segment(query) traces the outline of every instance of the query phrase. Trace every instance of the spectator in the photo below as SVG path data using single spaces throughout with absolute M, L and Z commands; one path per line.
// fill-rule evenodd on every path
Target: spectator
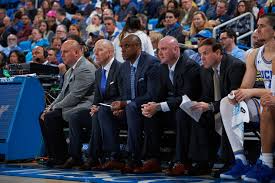
M 159 6 L 161 5 L 160 1 L 152 0 L 144 0 L 139 2 L 140 4 L 139 3 L 140 8 L 139 13 L 141 13 L 147 16 L 149 18 L 147 19 L 158 18 L 159 12 Z
M 81 37 L 81 34 L 79 26 L 75 24 L 72 24 L 71 26 L 70 24 L 69 31 L 68 33 L 72 35 L 75 35 Z
M 221 44 L 223 47 L 226 53 L 245 62 L 245 51 L 239 48 L 238 47 L 236 44 L 237 38 L 236 34 L 233 30 L 229 29 L 225 29 L 220 35 Z
M 139 18 L 141 26 L 143 31 L 148 35 L 148 29 L 147 25 L 148 23 L 148 19 L 146 15 L 142 14 L 139 14 L 139 13 L 135 15 Z
M 48 41 L 48 42 L 52 42 L 51 41 L 54 35 L 54 33 L 51 29 L 50 31 L 47 21 L 42 21 L 39 26 L 39 30 L 42 34 L 43 39 L 49 40 Z
M 4 16 L 3 23 L 0 23 L 0 43 L 3 47 L 7 47 L 7 38 L 9 34 L 17 34 L 17 32 L 12 26 L 10 20 L 10 18 L 6 16 L 5 18 Z
M 106 17 L 103 19 L 104 25 L 104 29 L 101 30 L 100 35 L 104 37 L 104 39 L 105 39 L 109 40 L 113 42 L 116 37 L 120 34 L 120 32 L 116 26 L 116 23 L 114 18 L 112 17 Z
M 60 8 L 58 10 L 57 8 L 56 15 L 56 20 L 57 20 L 59 24 L 65 25 L 67 27 L 67 31 L 68 30 L 71 24 L 70 20 L 66 18 L 66 13 L 64 9 Z
M 17 33 L 18 41 L 19 42 L 28 40 L 28 39 L 32 32 L 31 20 L 30 19 L 28 16 L 29 15 L 23 14 L 21 18 L 23 23 L 23 27 L 22 30 L 21 30 Z
M 73 0 L 64 0 L 64 3 L 63 8 L 65 11 L 66 12 L 70 14 L 74 14 L 78 11 L 78 7 L 73 3 Z
M 235 21 L 231 23 L 226 27 L 228 27 L 233 30 L 236 34 L 236 35 L 240 36 L 245 33 L 249 31 L 255 27 L 253 27 L 250 26 L 251 24 L 250 16 L 246 16 L 242 18 Z M 236 11 L 235 12 L 234 16 L 237 17 L 247 12 L 251 12 L 252 13 L 250 9 L 249 5 L 247 1 L 242 0 L 238 2 Z M 249 45 L 250 41 L 249 36 L 248 39 L 240 40 L 241 43 L 245 45 Z
M 58 65 L 59 63 L 57 60 L 57 51 L 59 51 L 53 48 L 48 48 L 47 51 L 47 60 L 49 64 L 51 64 Z
M 119 10 L 115 13 L 115 17 L 116 21 L 123 22 L 121 21 L 126 21 L 128 18 L 129 17 L 136 14 L 138 9 L 137 8 L 135 3 L 130 0 L 120 0 L 120 5 Z
M 14 18 L 12 22 L 14 29 L 17 30 L 18 33 L 23 27 L 23 24 L 21 20 L 23 13 L 20 11 L 16 11 L 14 14 Z
M 46 52 L 45 48 L 41 46 L 37 46 L 33 48 L 32 51 L 32 63 L 36 63 L 45 65 L 49 63 L 48 62 L 46 59 L 47 59 L 47 55 L 45 54 Z
M 33 21 L 35 16 L 37 13 L 37 9 L 35 9 L 33 0 L 26 0 L 25 3 L 25 12 L 31 20 L 32 21 Z
M 54 1 L 52 4 L 52 9 L 50 9 L 54 11 L 57 12 L 57 10 L 62 8 L 59 2 L 58 1 Z
M 132 16 L 127 19 L 125 26 L 120 34 L 116 37 L 114 41 L 115 53 L 115 58 L 120 62 L 124 62 L 123 58 L 122 57 L 121 47 L 120 46 L 121 40 L 131 34 L 135 34 L 136 35 L 141 39 L 142 45 L 142 51 L 144 51 L 151 55 L 154 55 L 154 53 L 151 41 L 149 37 L 143 32 L 141 26 L 140 21 L 136 16 Z
M 90 0 L 80 0 L 81 7 L 80 10 L 83 11 L 85 19 L 86 17 L 87 19 L 88 15 L 89 17 L 94 8 L 93 7 Z
M 166 27 L 160 32 L 164 35 L 162 36 L 167 36 L 167 35 L 175 37 L 179 43 L 184 43 L 185 39 L 184 35 L 182 33 L 183 28 L 180 25 L 178 21 L 179 16 L 179 12 L 175 11 L 168 10 L 166 13 L 165 20 Z
M 17 36 L 13 34 L 10 34 L 7 39 L 8 45 L 6 48 L 5 47 L 3 51 L 6 55 L 6 56 L 10 55 L 10 52 L 16 50 L 20 52 L 24 51 L 17 45 Z
M 264 40 L 261 40 L 259 37 L 257 29 L 256 28 L 251 36 L 252 45 L 252 49 L 251 47 L 250 49 L 246 51 L 246 56 L 250 54 L 254 49 L 259 48 L 264 45 Z
M 8 57 L 8 61 L 7 64 L 18 64 L 25 63 L 25 55 L 17 50 L 12 50 L 14 51 L 11 51 Z
M 150 31 L 149 36 L 152 43 L 153 48 L 154 52 L 154 56 L 157 57 L 158 57 L 158 45 L 159 41 L 163 38 L 163 35 L 161 33 L 153 31 Z
M 6 10 L 2 8 L 0 8 L 0 22 L 4 23 L 3 22 L 3 20 L 6 15 Z
M 49 28 L 48 26 L 48 29 L 54 32 L 56 31 L 57 24 L 56 23 L 56 12 L 52 10 L 50 10 L 46 15 L 46 20 L 48 24 Z
M 113 13 L 112 9 L 105 9 L 102 14 L 103 21 L 105 17 L 114 17 L 114 13 Z
M 91 22 L 87 27 L 86 30 L 88 34 L 91 33 L 96 33 L 98 34 L 102 26 L 101 25 L 101 20 L 102 22 L 100 15 L 96 14 L 92 17 Z
M 209 23 L 214 27 L 229 20 L 231 18 L 227 15 L 228 7 L 229 6 L 227 0 L 219 0 L 216 7 L 215 17 L 210 19 Z
M 58 63 L 63 63 L 63 61 L 61 55 L 61 48 L 62 42 L 61 38 L 57 37 L 53 37 L 51 44 L 51 48 L 55 49 L 56 51 L 56 55 Z
M 32 23 L 32 27 L 35 28 L 39 28 L 40 23 L 44 20 L 43 16 L 39 15 L 35 15 L 34 19 Z
M 215 17 L 216 8 L 218 0 L 211 0 L 207 1 L 207 0 L 203 3 L 205 4 L 199 9 L 204 12 L 207 18 L 210 20 L 214 19 Z
M 201 11 L 196 11 L 193 15 L 193 17 L 191 25 L 190 31 L 185 31 L 185 30 L 181 33 L 186 36 L 189 36 L 189 38 L 197 34 L 202 30 L 205 29 L 209 29 L 213 27 L 208 23 L 208 20 L 205 14 Z
M 50 0 L 43 0 L 41 4 L 41 7 L 43 11 L 44 15 L 46 15 L 51 9 L 51 4 Z
M 192 5 L 193 1 L 191 0 L 180 0 L 180 7 L 182 8 L 181 11 L 180 19 L 180 23 L 182 26 L 187 25 L 190 27 L 191 25 L 194 14 L 198 9 L 198 8 Z
M 59 25 L 58 25 L 56 29 L 56 33 L 55 36 L 58 37 L 63 41 L 65 41 L 67 37 L 67 29 L 65 25 L 61 24 Z
M 207 29 L 204 29 L 202 30 L 197 34 L 193 36 L 197 39 L 197 44 L 196 46 L 200 44 L 203 40 L 210 38 L 212 38 L 212 34 L 211 30 Z M 199 52 L 195 51 L 192 49 L 185 49 L 184 52 L 184 54 L 188 57 L 193 60 L 200 65 L 202 65 L 201 54 L 200 56 Z

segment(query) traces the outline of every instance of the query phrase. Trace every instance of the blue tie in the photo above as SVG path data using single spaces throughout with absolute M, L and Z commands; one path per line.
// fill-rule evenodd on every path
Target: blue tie
M 131 99 L 134 99 L 135 97 L 135 67 L 133 66 L 131 66 L 130 80 L 131 92 Z
M 169 75 L 170 81 L 173 83 L 171 84 L 175 84 L 173 82 L 174 75 L 174 71 L 169 69 Z
M 100 86 L 100 90 L 103 96 L 105 94 L 106 84 L 106 70 L 104 69 L 102 69 L 101 82 Z

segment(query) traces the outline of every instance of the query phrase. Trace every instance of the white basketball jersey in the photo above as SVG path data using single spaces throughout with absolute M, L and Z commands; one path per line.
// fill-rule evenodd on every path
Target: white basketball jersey
M 260 47 L 255 60 L 255 63 L 257 71 L 261 73 L 260 74 L 264 82 L 265 87 L 266 89 L 270 89 L 271 88 L 272 72 L 272 63 L 271 61 L 267 61 L 264 57 L 264 46 Z

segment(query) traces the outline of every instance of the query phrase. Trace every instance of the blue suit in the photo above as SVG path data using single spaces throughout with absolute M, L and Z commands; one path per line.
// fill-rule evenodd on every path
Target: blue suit
M 123 63 L 121 67 L 121 76 L 120 80 L 122 88 L 122 101 L 130 101 L 125 108 L 127 125 L 128 125 L 128 139 L 127 143 L 129 151 L 133 159 L 138 160 L 141 158 L 142 146 L 142 132 L 144 127 L 144 144 L 145 150 L 144 150 L 146 158 L 156 158 L 159 154 L 159 132 L 158 121 L 155 120 L 154 117 L 149 119 L 142 116 L 141 111 L 141 105 L 147 103 L 151 101 L 155 101 L 159 91 L 158 89 L 160 76 L 159 63 L 158 59 L 144 52 L 141 52 L 138 63 L 135 75 L 135 98 L 131 100 L 130 72 L 130 63 L 128 62 Z

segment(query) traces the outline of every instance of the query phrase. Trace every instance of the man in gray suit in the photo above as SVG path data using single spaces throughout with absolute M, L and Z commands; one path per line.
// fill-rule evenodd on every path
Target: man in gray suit
M 95 71 L 96 69 L 93 64 L 92 64 L 85 59 L 83 55 L 82 47 L 77 41 L 73 40 L 69 40 L 64 42 L 61 48 L 63 62 L 71 68 L 65 73 L 64 79 L 64 83 L 62 89 L 60 93 L 53 103 L 47 108 L 41 116 L 41 121 L 40 123 L 45 144 L 48 151 L 49 160 L 46 165 L 49 166 L 59 165 L 64 163 L 67 157 L 68 152 L 63 130 L 64 127 L 67 126 L 71 119 L 71 115 L 75 113 L 84 108 L 90 108 L 93 100 L 92 97 L 94 89 Z

